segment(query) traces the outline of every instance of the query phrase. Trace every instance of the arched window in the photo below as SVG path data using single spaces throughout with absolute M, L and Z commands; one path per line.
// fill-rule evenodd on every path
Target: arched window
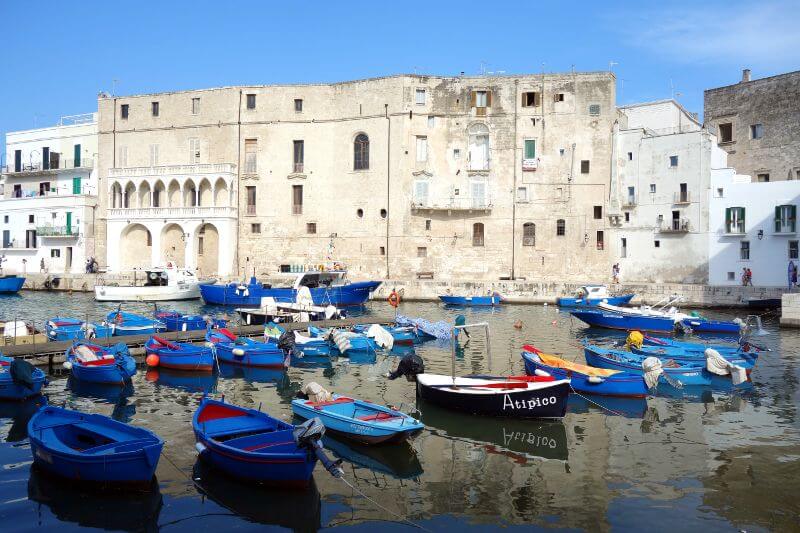
M 357 135 L 354 141 L 354 170 L 369 170 L 369 137 L 365 134 L 362 133 Z
M 480 247 L 484 246 L 484 223 L 474 223 L 473 226 L 473 237 L 472 241 L 473 246 L 480 246 Z
M 536 228 L 534 223 L 529 222 L 523 224 L 523 237 L 522 246 L 535 246 L 536 232 Z
M 564 236 L 565 234 L 565 220 L 563 219 L 558 219 L 556 225 L 556 235 L 559 236 Z
M 469 170 L 489 170 L 489 129 L 485 124 L 479 123 L 471 125 L 468 129 L 469 143 Z

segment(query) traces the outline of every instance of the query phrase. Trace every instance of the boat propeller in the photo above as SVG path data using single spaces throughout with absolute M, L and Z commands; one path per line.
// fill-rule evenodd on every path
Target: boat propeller
M 319 418 L 315 418 L 306 421 L 302 424 L 296 426 L 293 432 L 293 436 L 298 445 L 312 449 L 319 460 L 332 476 L 336 478 L 340 478 L 345 474 L 341 467 L 342 460 L 331 461 L 324 452 L 321 440 L 325 432 L 325 427 Z

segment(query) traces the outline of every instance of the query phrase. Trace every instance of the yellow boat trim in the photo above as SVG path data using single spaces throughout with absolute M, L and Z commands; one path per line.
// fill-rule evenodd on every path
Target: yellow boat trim
M 620 373 L 621 371 L 617 370 L 596 368 L 583 364 L 567 361 L 553 355 L 546 354 L 539 352 L 538 356 L 544 364 L 553 367 L 571 371 L 591 376 L 606 377 Z

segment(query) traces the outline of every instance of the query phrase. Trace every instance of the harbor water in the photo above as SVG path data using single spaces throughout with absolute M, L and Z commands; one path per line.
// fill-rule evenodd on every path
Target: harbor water
M 413 384 L 403 379 L 389 381 L 381 375 L 395 368 L 403 352 L 349 358 L 294 360 L 287 371 L 222 366 L 219 375 L 204 376 L 140 367 L 130 387 L 89 387 L 70 382 L 59 368 L 53 371 L 44 393 L 51 404 L 109 415 L 118 420 L 151 429 L 166 441 L 157 472 L 157 490 L 140 494 L 98 493 L 58 481 L 33 469 L 25 425 L 42 400 L 0 404 L 0 527 L 3 531 L 74 530 L 81 527 L 142 531 L 205 531 L 262 529 L 266 525 L 302 531 L 330 528 L 409 530 L 415 525 L 430 530 L 463 530 L 571 528 L 599 531 L 615 529 L 666 531 L 798 530 L 800 526 L 800 331 L 778 329 L 776 315 L 763 317 L 766 334 L 752 340 L 774 350 L 759 357 L 750 386 L 735 392 L 716 391 L 632 400 L 572 396 L 565 419 L 547 422 L 478 418 L 416 402 Z M 342 458 L 347 484 L 333 478 L 318 464 L 313 485 L 305 491 L 275 490 L 240 484 L 197 462 L 190 419 L 204 393 L 223 395 L 231 403 L 260 408 L 274 416 L 292 421 L 290 402 L 301 386 L 313 380 L 329 390 L 397 407 L 421 418 L 427 428 L 407 446 L 364 447 L 325 437 L 330 455 Z M 620 335 L 591 329 L 552 306 L 507 305 L 496 309 L 448 309 L 433 303 L 401 303 L 402 315 L 449 321 L 463 313 L 469 322 L 489 322 L 491 334 L 491 358 L 487 357 L 485 336 L 477 329 L 456 353 L 456 373 L 523 374 L 520 346 L 526 344 L 582 362 L 582 341 L 620 340 Z M 95 302 L 90 294 L 27 292 L 0 299 L 0 318 L 33 320 L 41 329 L 45 320 L 57 315 L 100 320 L 118 304 Z M 451 346 L 433 342 L 416 347 L 429 372 L 450 374 Z M 385 316 L 392 310 L 384 301 L 375 301 L 352 314 Z M 169 304 L 169 309 L 217 313 L 225 311 L 191 302 Z M 124 304 L 125 311 L 152 312 L 152 304 Z M 704 311 L 709 316 L 732 319 L 736 312 Z

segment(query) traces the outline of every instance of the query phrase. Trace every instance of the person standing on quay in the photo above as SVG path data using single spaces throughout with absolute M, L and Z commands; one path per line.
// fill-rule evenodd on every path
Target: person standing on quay
M 613 283 L 618 284 L 619 282 L 619 278 L 620 268 L 618 263 L 617 263 L 612 266 L 612 279 Z

